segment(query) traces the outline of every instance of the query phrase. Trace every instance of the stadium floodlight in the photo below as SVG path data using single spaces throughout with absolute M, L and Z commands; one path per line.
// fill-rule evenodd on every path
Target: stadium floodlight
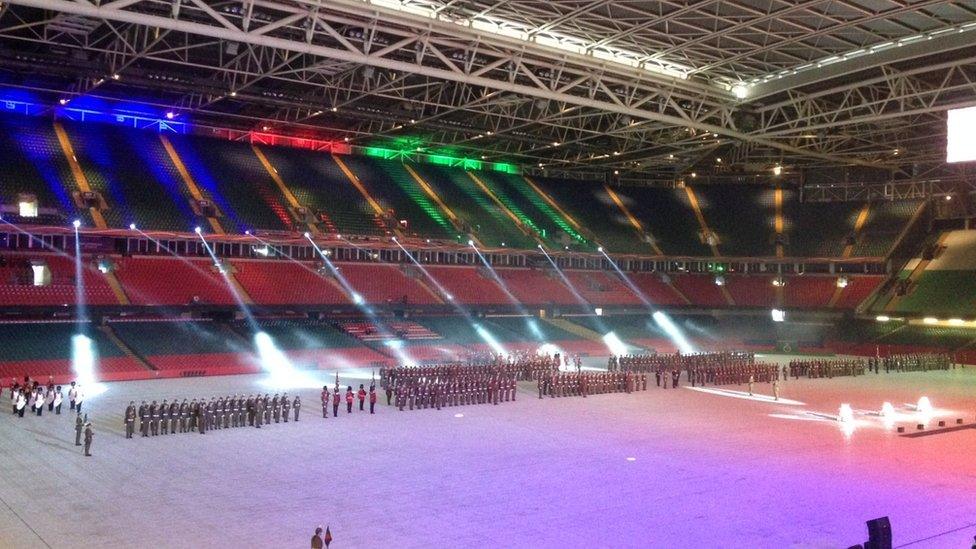
M 888 322 L 890 321 L 890 317 L 885 315 L 879 315 L 875 318 L 877 322 Z
M 605 252 L 604 251 L 604 249 L 601 245 L 600 247 L 598 247 L 597 251 L 601 253 Z
M 304 235 L 305 238 L 310 238 L 310 234 L 309 232 L 305 232 Z
M 848 279 L 847 278 L 842 276 L 837 279 L 836 283 L 836 287 L 842 289 L 847 287 L 849 283 Z
M 249 235 L 251 235 L 250 230 L 245 230 L 245 235 L 251 236 Z
M 76 229 L 78 229 L 81 225 L 81 221 L 77 219 L 75 219 L 72 223 L 73 227 Z
M 474 246 L 474 244 L 473 240 L 469 239 L 467 243 L 468 243 L 469 246 Z
M 136 231 L 137 227 L 135 223 L 130 223 L 129 225 L 129 229 L 134 231 L 135 229 Z
M 361 294 L 357 293 L 353 293 L 353 296 L 352 294 L 354 304 L 359 305 L 363 304 L 364 303 L 364 299 Z
M 959 318 L 952 318 L 948 320 L 948 323 L 954 325 L 960 325 L 965 324 L 963 320 Z
M 772 172 L 774 176 L 779 176 L 783 173 L 783 169 L 781 165 L 777 165 L 772 168 Z
M 166 119 L 170 120 L 174 119 L 176 115 L 175 114 L 174 112 L 170 111 L 165 114 Z
M 923 323 L 926 324 L 936 324 L 938 323 L 938 319 L 933 317 L 927 317 L 923 318 Z
M 742 84 L 734 85 L 731 90 L 734 95 L 737 99 L 745 99 L 748 95 L 748 87 Z
M 771 315 L 773 322 L 784 322 L 786 317 L 785 311 L 778 309 L 771 309 Z
M 201 227 L 198 226 L 194 228 L 194 232 L 199 235 L 200 235 L 202 231 Z

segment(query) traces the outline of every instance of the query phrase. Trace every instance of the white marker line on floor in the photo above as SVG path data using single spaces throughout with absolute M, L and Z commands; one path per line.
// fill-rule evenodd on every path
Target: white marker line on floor
M 806 405 L 804 402 L 782 398 L 776 400 L 773 396 L 757 394 L 751 395 L 747 392 L 699 387 L 684 386 L 686 389 L 722 396 L 768 403 L 782 404 L 794 406 Z

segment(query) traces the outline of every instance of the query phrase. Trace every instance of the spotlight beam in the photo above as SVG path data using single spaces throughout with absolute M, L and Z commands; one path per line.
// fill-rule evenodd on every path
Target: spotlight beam
M 606 253 L 602 247 L 598 250 L 605 258 L 631 290 L 652 313 L 652 317 L 657 325 L 663 330 L 682 353 L 686 354 L 695 353 L 694 348 L 680 329 L 673 322 L 667 314 L 656 308 L 650 300 L 633 282 Z

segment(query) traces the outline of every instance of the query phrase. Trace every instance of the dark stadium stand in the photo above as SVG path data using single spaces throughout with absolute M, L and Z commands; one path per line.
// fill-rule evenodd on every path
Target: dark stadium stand
M 479 238 L 483 245 L 491 247 L 499 247 L 503 245 L 520 248 L 530 248 L 534 246 L 534 240 L 520 229 L 513 219 L 478 186 L 465 171 L 437 166 L 425 166 L 413 165 L 412 167 L 438 194 L 444 202 L 462 221 L 467 228 Z
M 540 188 L 585 228 L 588 233 L 609 252 L 634 253 L 651 253 L 651 247 L 641 241 L 623 213 L 606 193 L 601 183 L 574 181 L 563 181 L 552 179 L 534 178 Z
M 197 218 L 190 206 L 190 198 L 178 174 L 167 157 L 157 136 L 151 133 L 126 130 L 114 126 L 73 123 L 65 123 L 64 127 L 80 164 L 92 189 L 99 192 L 109 207 L 103 214 L 110 227 L 127 228 L 132 222 L 145 230 L 189 231 L 197 224 Z
M 145 370 L 138 362 L 125 355 L 100 329 L 88 323 L 80 325 L 73 322 L 2 322 L 0 326 L 0 379 L 22 378 L 25 374 L 44 381 L 49 376 L 53 376 L 56 383 L 65 383 L 75 378 L 72 367 L 72 337 L 82 332 L 93 341 L 94 349 L 98 357 L 97 374 L 100 379 L 120 379 L 125 372 Z
M 685 192 L 681 189 L 629 187 L 622 187 L 615 190 L 629 210 L 641 223 L 647 232 L 651 234 L 662 251 L 668 255 L 707 256 L 712 255 L 709 247 L 703 243 L 699 224 L 689 203 Z
M 693 187 L 704 218 L 710 230 L 717 235 L 719 242 L 718 247 L 723 256 L 738 257 L 756 257 L 771 256 L 775 254 L 774 237 L 775 209 L 773 199 L 773 189 L 768 187 L 728 185 L 703 185 Z
M 223 215 L 219 221 L 227 232 L 241 233 L 256 229 L 284 231 L 293 229 L 294 222 L 287 209 L 287 203 L 279 190 L 248 144 L 189 136 L 169 136 L 174 148 L 202 193 L 217 205 Z
M 329 154 L 283 147 L 270 147 L 260 146 L 261 150 L 301 205 L 307 208 L 322 221 L 318 225 L 323 231 L 351 235 L 379 235 L 387 233 L 380 218 L 371 209 L 365 198 L 351 183 Z
M 399 161 L 372 158 L 350 155 L 341 159 L 358 178 L 369 193 L 386 210 L 392 210 L 395 222 L 407 221 L 406 233 L 434 239 L 459 240 L 457 230 L 452 225 L 448 217 L 414 180 Z

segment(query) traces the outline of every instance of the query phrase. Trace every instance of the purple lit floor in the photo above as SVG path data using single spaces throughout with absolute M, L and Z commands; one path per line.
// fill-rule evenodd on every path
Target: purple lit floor
M 976 533 L 976 428 L 920 438 L 901 438 L 874 417 L 858 416 L 853 432 L 845 433 L 836 422 L 817 420 L 806 411 L 834 414 L 843 401 L 860 410 L 877 410 L 886 399 L 899 407 L 926 394 L 949 423 L 962 416 L 971 424 L 976 413 L 976 370 L 784 382 L 780 396 L 806 403 L 790 406 L 683 389 L 539 400 L 530 385 L 523 386 L 516 403 L 400 413 L 383 405 L 375 416 L 360 413 L 322 420 L 315 389 L 302 389 L 305 410 L 300 423 L 132 440 L 122 438 L 121 415 L 127 401 L 177 396 L 198 397 L 257 389 L 258 376 L 117 383 L 90 403 L 97 430 L 93 458 L 84 458 L 75 446 L 69 416 L 15 419 L 0 412 L 0 547 L 305 547 L 316 524 L 330 524 L 335 540 L 332 547 L 846 547 L 866 540 L 865 520 L 890 515 L 896 546 L 967 548 Z M 899 422 L 914 430 L 915 414 L 909 413 Z

